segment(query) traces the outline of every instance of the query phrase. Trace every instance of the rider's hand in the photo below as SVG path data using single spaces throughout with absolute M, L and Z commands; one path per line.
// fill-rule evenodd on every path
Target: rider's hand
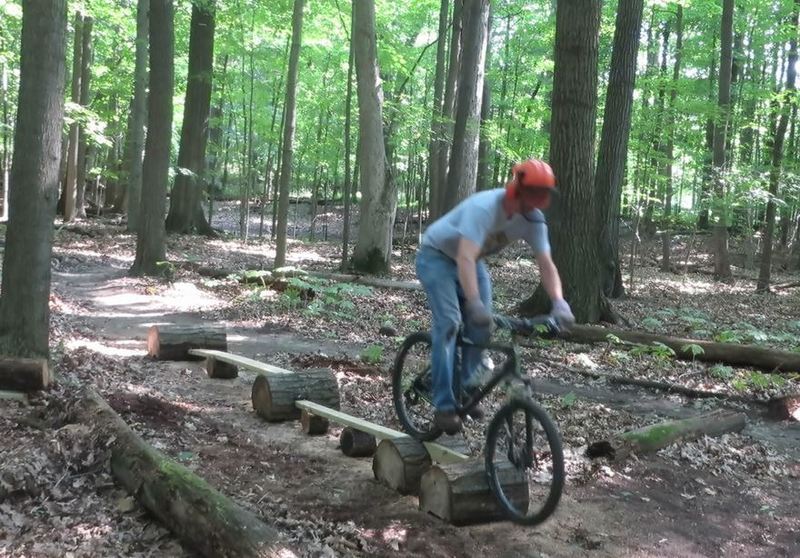
M 575 324 L 575 318 L 569 305 L 564 299 L 557 299 L 552 302 L 551 316 L 555 319 L 560 329 L 567 331 Z
M 478 298 L 467 301 L 464 307 L 464 312 L 465 320 L 469 326 L 481 329 L 486 329 L 490 327 L 492 323 L 492 317 L 481 300 Z

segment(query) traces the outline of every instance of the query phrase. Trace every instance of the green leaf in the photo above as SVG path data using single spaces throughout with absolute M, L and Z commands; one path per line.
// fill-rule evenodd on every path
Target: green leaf
M 569 392 L 561 397 L 560 401 L 562 408 L 568 408 L 574 405 L 577 399 L 577 395 L 573 392 Z
M 700 345 L 696 344 L 688 344 L 681 347 L 681 352 L 686 353 L 690 353 L 694 359 L 695 358 L 700 355 L 704 354 L 704 349 Z

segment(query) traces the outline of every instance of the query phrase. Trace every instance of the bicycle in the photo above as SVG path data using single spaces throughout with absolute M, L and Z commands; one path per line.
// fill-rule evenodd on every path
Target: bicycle
M 521 372 L 516 345 L 494 343 L 474 344 L 459 333 L 456 340 L 456 372 L 464 348 L 470 346 L 503 353 L 505 358 L 501 366 L 481 387 L 467 395 L 461 391 L 460 374 L 454 373 L 454 393 L 462 395 L 462 401 L 455 410 L 464 419 L 499 383 L 516 381 L 523 386 L 521 392 L 511 396 L 496 413 L 489 424 L 486 435 L 485 460 L 488 483 L 504 514 L 513 522 L 529 526 L 541 523 L 555 511 L 562 493 L 565 477 L 562 441 L 556 426 L 545 410 L 533 400 L 532 380 Z M 397 354 L 392 373 L 393 400 L 399 420 L 408 434 L 421 441 L 433 441 L 443 433 L 434 423 L 431 384 L 431 335 L 421 330 L 406 337 Z M 553 337 L 560 332 L 556 320 L 547 315 L 529 319 L 517 319 L 495 315 L 494 320 L 497 327 L 528 336 Z M 509 465 L 526 479 L 528 487 L 527 498 L 503 486 L 503 480 L 508 478 Z M 543 502 L 540 507 L 534 507 L 537 501 Z M 546 444 L 537 443 L 542 436 Z

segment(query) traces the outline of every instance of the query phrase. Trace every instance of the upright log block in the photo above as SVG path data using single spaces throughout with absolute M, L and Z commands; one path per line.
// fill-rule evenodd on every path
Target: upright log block
M 343 454 L 349 457 L 367 457 L 371 456 L 375 453 L 377 445 L 375 436 L 366 432 L 361 431 L 351 427 L 345 427 L 340 436 L 340 444 Z
M 301 412 L 301 416 L 300 421 L 303 432 L 309 435 L 318 435 L 325 434 L 329 427 L 329 422 L 327 418 L 315 415 L 304 409 Z
M 166 326 L 154 325 L 148 331 L 148 355 L 159 360 L 196 360 L 201 357 L 195 357 L 188 354 L 189 349 L 209 349 L 227 351 L 227 340 L 225 328 L 218 326 Z
M 24 392 L 30 392 L 45 389 L 51 384 L 52 380 L 47 360 L 41 359 L 6 357 L 0 357 L 0 389 Z
M 308 400 L 330 408 L 338 410 L 340 403 L 337 379 L 330 369 L 309 369 L 295 374 L 260 374 L 254 382 L 251 395 L 254 409 L 258 415 L 268 421 L 275 422 L 300 419 L 301 414 L 299 409 L 294 405 L 296 400 Z
M 419 504 L 420 510 L 431 514 L 449 523 L 460 525 L 503 519 L 503 514 L 489 485 L 484 460 L 470 460 L 458 464 L 433 466 L 421 477 Z M 499 477 L 505 489 L 504 493 L 510 497 L 516 508 L 522 510 L 527 509 L 529 496 L 527 481 L 523 474 L 509 463 L 500 469 Z
M 420 479 L 431 466 L 431 460 L 430 456 L 422 443 L 410 437 L 391 439 L 384 439 L 378 446 L 373 459 L 373 471 L 376 479 L 383 484 L 403 494 L 418 494 L 420 486 Z
M 208 356 L 205 361 L 205 365 L 208 377 L 215 379 L 232 379 L 238 377 L 238 367 L 235 365 L 218 359 L 212 356 Z

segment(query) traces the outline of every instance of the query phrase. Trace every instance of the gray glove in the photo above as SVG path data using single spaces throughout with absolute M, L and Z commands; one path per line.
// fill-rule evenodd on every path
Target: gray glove
M 551 316 L 555 319 L 559 327 L 563 330 L 568 331 L 575 323 L 575 318 L 569 305 L 564 299 L 559 299 L 552 302 Z
M 492 323 L 492 317 L 481 300 L 479 298 L 469 301 L 467 301 L 464 306 L 464 314 L 465 320 L 469 326 L 481 329 L 486 329 L 490 327 Z

